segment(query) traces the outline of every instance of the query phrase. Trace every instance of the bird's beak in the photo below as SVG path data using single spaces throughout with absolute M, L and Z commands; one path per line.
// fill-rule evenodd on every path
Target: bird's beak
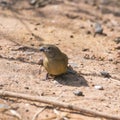
M 45 50 L 45 49 L 42 45 L 42 48 L 41 46 L 39 50 L 42 52 L 46 51 Z

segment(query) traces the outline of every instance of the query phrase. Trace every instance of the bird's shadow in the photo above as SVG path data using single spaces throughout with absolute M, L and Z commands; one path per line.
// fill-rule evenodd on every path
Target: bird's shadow
M 59 83 L 63 85 L 72 86 L 78 87 L 85 86 L 87 87 L 88 85 L 87 80 L 82 76 L 78 73 L 76 71 L 72 70 L 72 72 L 69 72 L 65 74 L 58 76 L 57 76 L 53 79 L 55 80 Z

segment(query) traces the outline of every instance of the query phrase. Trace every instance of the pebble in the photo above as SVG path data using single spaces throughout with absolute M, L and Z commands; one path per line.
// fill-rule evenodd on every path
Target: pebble
M 37 23 L 34 25 L 40 25 L 42 23 Z
M 2 50 L 2 47 L 0 45 L 0 50 Z
M 76 90 L 77 91 L 73 91 L 73 94 L 77 96 L 84 96 L 82 91 Z
M 84 26 L 80 26 L 81 29 L 85 29 L 85 27 Z
M 108 58 L 108 61 L 113 61 L 113 58 Z
M 120 50 L 120 46 L 116 46 L 118 47 L 115 47 L 115 49 Z
M 36 28 L 34 28 L 34 30 L 39 30 Z
M 114 41 L 117 45 L 118 44 L 120 43 L 120 37 L 118 37 L 114 39 Z
M 74 38 L 74 36 L 72 35 L 70 35 L 70 38 Z
M 95 23 L 95 33 L 102 34 L 103 33 L 103 29 L 100 23 Z
M 30 4 L 33 5 L 38 1 L 36 0 L 30 0 Z
M 92 31 L 88 30 L 87 29 L 86 34 L 91 34 L 91 32 Z
M 26 87 L 23 88 L 28 89 L 30 88 L 26 86 Z
M 31 105 L 28 103 L 26 103 L 25 106 L 28 107 Z
M 54 81 L 52 82 L 56 85 L 60 84 L 58 83 L 60 82 Z
M 68 64 L 74 68 L 78 68 L 78 64 L 73 62 L 71 62 Z
M 89 48 L 83 48 L 82 51 L 89 51 Z
M 100 4 L 107 5 L 111 2 L 108 0 L 100 0 Z
M 26 112 L 29 112 L 28 108 L 27 110 L 26 108 Z
M 43 93 L 42 91 L 41 96 L 44 96 L 44 92 Z
M 98 90 L 103 90 L 103 87 L 99 85 L 95 85 L 94 88 Z
M 107 34 L 105 33 L 103 33 L 103 29 L 100 23 L 95 23 L 94 30 L 94 36 L 95 38 L 96 34 L 103 35 L 103 36 L 107 36 Z
M 32 44 L 31 42 L 31 46 L 34 46 L 33 42 Z
M 105 71 L 102 71 L 99 73 L 103 76 L 108 78 L 112 76 L 107 72 Z
M 0 103 L 0 112 L 3 112 L 10 109 L 10 106 L 9 106 L 5 104 Z
M 54 83 L 56 87 L 62 87 L 62 85 L 57 81 L 53 81 L 53 83 Z

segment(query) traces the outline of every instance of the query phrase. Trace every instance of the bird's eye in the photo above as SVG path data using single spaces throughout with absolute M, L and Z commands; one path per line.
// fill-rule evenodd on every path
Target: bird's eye
M 48 47 L 48 50 L 52 49 L 50 48 L 52 47 Z

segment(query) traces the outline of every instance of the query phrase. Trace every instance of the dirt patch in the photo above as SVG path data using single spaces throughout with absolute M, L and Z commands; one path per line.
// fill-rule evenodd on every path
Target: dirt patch
M 30 5 L 28 1 L 23 0 L 21 1 L 16 1 L 12 2 L 7 0 L 6 4 L 0 3 L 0 72 L 0 89 L 5 90 L 41 96 L 42 95 L 51 99 L 55 99 L 59 97 L 59 101 L 64 101 L 64 102 L 77 105 L 81 107 L 109 114 L 120 115 L 120 91 L 119 93 L 120 85 L 120 53 L 119 48 L 120 44 L 115 42 L 115 38 L 120 37 L 120 5 L 119 1 L 112 0 L 107 3 L 101 2 L 103 0 L 98 0 L 98 2 L 90 2 L 83 0 L 77 1 L 79 0 L 72 1 L 70 0 L 52 3 L 40 8 L 36 8 Z M 63 78 L 55 80 L 51 79 L 49 80 L 45 80 L 46 73 L 45 69 L 41 67 L 38 64 L 39 59 L 42 58 L 42 54 L 39 51 L 39 46 L 47 43 L 54 44 L 58 46 L 61 50 L 67 54 L 69 58 L 69 63 L 73 68 L 80 76 L 76 76 L 72 74 L 67 75 Z M 1 98 L 1 103 L 5 103 L 17 108 L 17 110 L 24 120 L 31 120 L 35 113 L 46 105 L 41 103 L 37 103 L 16 99 L 5 99 Z M 87 120 L 100 120 L 103 118 L 98 118 L 88 117 L 73 113 L 70 113 L 66 110 L 57 110 L 62 114 L 68 113 L 72 116 L 69 117 L 70 120 Z M 61 118 L 56 118 L 56 114 L 53 112 L 53 108 L 50 107 L 45 109 L 38 117 L 39 120 L 47 119 L 49 118 L 52 120 Z M 94 38 L 94 25 L 97 21 L 100 23 L 104 30 L 102 31 L 108 35 L 104 36 L 97 34 Z M 1 113 L 0 115 L 0 119 L 3 120 L 7 119 L 12 120 L 17 118 Z M 79 90 L 83 92 L 84 96 L 75 96 L 72 92 L 76 90 Z M 111 76 L 110 78 L 106 78 L 100 75 L 102 71 L 108 72 Z M 103 90 L 96 90 L 94 86 L 99 85 L 103 87 Z

